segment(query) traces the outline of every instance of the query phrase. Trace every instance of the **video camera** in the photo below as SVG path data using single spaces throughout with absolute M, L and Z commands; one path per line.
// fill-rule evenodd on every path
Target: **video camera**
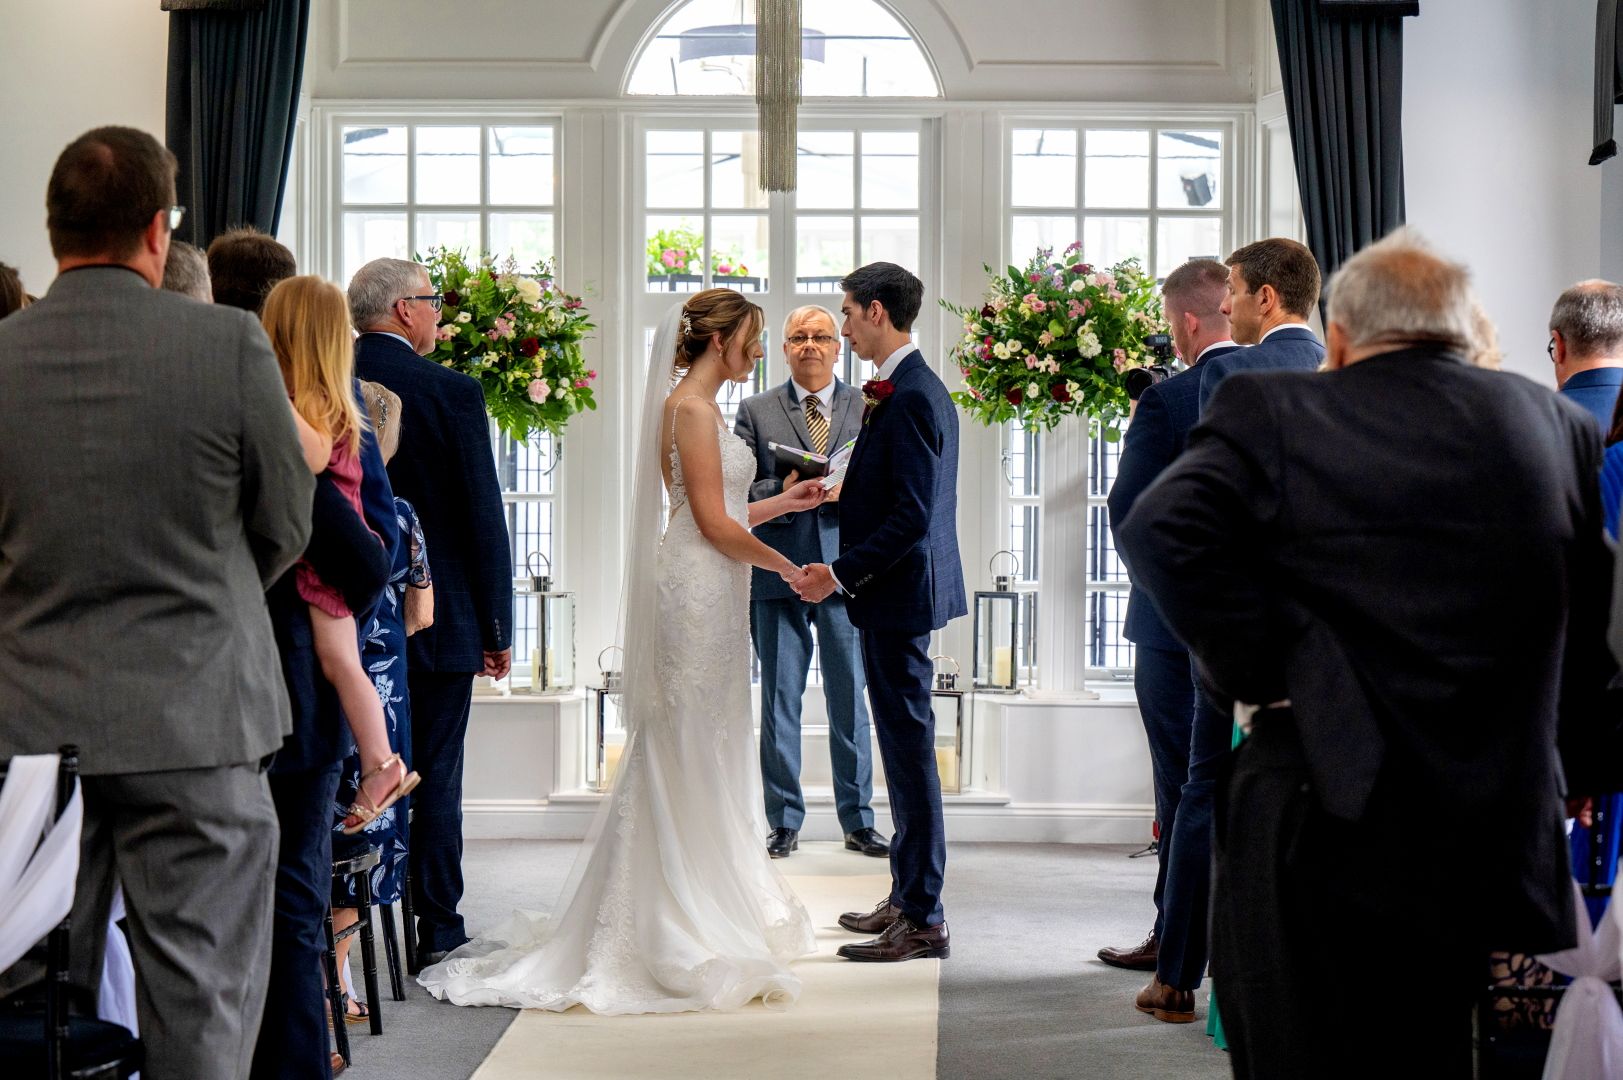
M 1175 354 L 1170 334 L 1146 335 L 1144 343 L 1155 355 L 1155 363 L 1127 370 L 1123 377 L 1123 385 L 1131 401 L 1137 401 L 1148 388 L 1171 377 L 1175 373 L 1172 365 Z

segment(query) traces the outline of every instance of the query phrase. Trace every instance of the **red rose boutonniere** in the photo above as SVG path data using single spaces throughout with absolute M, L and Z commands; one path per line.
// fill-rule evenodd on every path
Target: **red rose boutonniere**
M 865 426 L 872 412 L 895 392 L 895 385 L 891 380 L 867 380 L 863 385 L 862 390 L 865 406 L 862 422 Z

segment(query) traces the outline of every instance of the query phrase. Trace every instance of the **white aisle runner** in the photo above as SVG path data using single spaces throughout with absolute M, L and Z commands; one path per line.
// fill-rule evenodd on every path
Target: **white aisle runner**
M 578 1007 L 561 1014 L 534 1010 L 521 1012 L 474 1076 L 474 1080 L 627 1080 L 934 1080 L 936 1073 L 939 961 L 924 960 L 895 964 L 854 964 L 835 957 L 837 946 L 862 939 L 837 927 L 839 912 L 870 909 L 890 888 L 884 862 L 845 851 L 838 842 L 803 843 L 796 855 L 778 863 L 807 907 L 817 930 L 818 952 L 793 966 L 805 985 L 800 1000 L 786 1011 L 768 1010 L 758 1002 L 734 1013 L 709 1012 L 662 1015 L 598 1017 Z

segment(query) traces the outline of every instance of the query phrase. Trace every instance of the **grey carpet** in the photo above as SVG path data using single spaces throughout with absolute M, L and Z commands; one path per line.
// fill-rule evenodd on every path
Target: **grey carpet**
M 1164 1025 L 1133 1010 L 1132 998 L 1147 976 L 1108 968 L 1093 957 L 1098 947 L 1141 940 L 1152 917 L 1153 859 L 1126 859 L 1131 848 L 1060 845 L 954 844 L 949 849 L 947 908 L 953 935 L 953 956 L 943 963 L 938 1076 L 945 1080 L 1070 1078 L 1196 1080 L 1227 1076 L 1227 1055 L 1212 1049 L 1204 1034 L 1205 995 L 1198 1002 L 1200 1021 L 1191 1025 Z M 516 1014 L 503 1008 L 462 1009 L 436 1002 L 410 982 L 405 1003 L 387 998 L 387 980 L 382 974 L 384 1036 L 369 1037 L 364 1026 L 350 1026 L 354 1062 L 345 1080 L 454 1080 L 471 1076 Z M 570 868 L 577 843 L 554 841 L 477 841 L 467 844 L 465 916 L 471 931 L 495 923 L 516 906 L 550 906 Z M 538 1062 L 536 1076 L 546 1077 L 545 1062 Z M 352 961 L 359 976 L 359 950 Z

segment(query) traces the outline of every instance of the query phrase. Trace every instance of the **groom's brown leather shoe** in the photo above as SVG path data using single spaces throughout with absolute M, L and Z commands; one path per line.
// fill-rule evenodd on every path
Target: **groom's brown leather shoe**
M 840 915 L 838 919 L 839 925 L 850 932 L 863 934 L 878 935 L 890 926 L 901 914 L 901 910 L 892 904 L 888 896 L 869 912 L 850 912 Z
M 947 958 L 950 954 L 949 935 L 946 923 L 921 928 L 917 927 L 904 915 L 899 915 L 885 931 L 872 941 L 841 946 L 837 952 L 842 958 L 862 962 L 897 962 L 920 958 Z
M 1152 980 L 1137 994 L 1135 1006 L 1139 1011 L 1152 1015 L 1155 1019 L 1169 1023 L 1191 1023 L 1195 1019 L 1193 991 L 1178 990 L 1161 982 L 1157 976 L 1152 976 Z
M 1154 971 L 1157 965 L 1158 953 L 1158 940 L 1153 930 L 1141 944 L 1129 947 L 1106 947 L 1098 950 L 1097 955 L 1100 960 L 1112 966 L 1132 970 Z

